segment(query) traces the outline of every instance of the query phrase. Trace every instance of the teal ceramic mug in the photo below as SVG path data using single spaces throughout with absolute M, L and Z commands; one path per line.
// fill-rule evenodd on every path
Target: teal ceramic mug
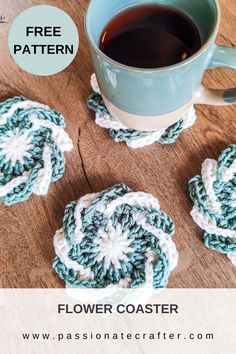
M 181 119 L 193 104 L 200 104 L 223 105 L 236 103 L 236 89 L 220 90 L 215 90 L 207 88 L 201 84 L 205 70 L 217 67 L 226 67 L 236 70 L 236 49 L 215 45 L 215 39 L 218 31 L 220 19 L 220 12 L 217 0 L 200 0 L 196 1 L 186 0 L 129 0 L 125 1 L 115 0 L 91 0 L 87 10 L 85 20 L 85 27 L 91 54 L 100 90 L 104 101 L 110 113 L 125 125 L 133 129 L 148 131 L 166 128 Z M 104 54 L 98 47 L 100 36 L 105 26 L 114 15 L 128 7 L 146 3 L 159 3 L 172 6 L 187 14 L 194 22 L 200 33 L 203 45 L 196 53 L 184 61 L 177 64 L 156 69 L 143 69 L 127 66 L 113 60 Z

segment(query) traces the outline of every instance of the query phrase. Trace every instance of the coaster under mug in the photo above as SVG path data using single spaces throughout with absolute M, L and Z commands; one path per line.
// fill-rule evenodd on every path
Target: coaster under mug
M 134 149 L 137 148 L 141 148 L 145 146 L 150 145 L 155 142 L 159 142 L 161 144 L 169 144 L 175 142 L 179 136 L 182 131 L 190 127 L 194 124 L 197 117 L 195 111 L 194 106 L 191 106 L 185 116 L 181 117 L 178 122 L 166 129 L 162 129 L 154 131 L 146 132 L 148 131 L 139 131 L 131 129 L 126 126 L 115 118 L 111 116 L 103 101 L 97 81 L 95 73 L 91 77 L 91 86 L 94 92 L 90 95 L 88 99 L 87 104 L 89 108 L 96 112 L 95 123 L 100 126 L 104 128 L 109 129 L 109 133 L 112 138 L 115 142 L 125 142 L 130 147 Z

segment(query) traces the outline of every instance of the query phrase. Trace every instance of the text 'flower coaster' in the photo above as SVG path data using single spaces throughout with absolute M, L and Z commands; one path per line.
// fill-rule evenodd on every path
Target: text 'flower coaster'
M 53 266 L 58 274 L 66 283 L 75 287 L 92 288 L 136 288 L 140 287 L 155 288 L 162 288 L 166 286 L 170 272 L 177 266 L 178 254 L 174 243 L 171 237 L 174 232 L 174 223 L 169 216 L 160 210 L 158 200 L 151 195 L 143 192 L 134 192 L 123 183 L 104 191 L 86 195 L 66 206 L 63 222 L 63 228 L 57 231 L 54 237 L 54 245 L 56 255 Z
M 196 176 L 189 181 L 190 196 L 194 204 L 191 215 L 196 223 L 205 231 L 204 234 L 205 245 L 214 250 L 227 254 L 232 263 L 236 266 L 236 144 L 231 144 L 221 154 L 218 161 L 211 159 L 207 159 L 203 162 L 201 174 Z
M 104 103 L 98 85 L 95 74 L 93 74 L 91 78 L 91 85 L 94 92 L 90 95 L 88 99 L 87 104 L 89 108 L 96 112 L 95 123 L 100 126 L 104 128 L 109 129 L 109 133 L 112 139 L 116 142 L 125 142 L 130 147 L 134 149 L 143 147 L 151 144 L 155 142 L 159 142 L 161 144 L 169 144 L 174 142 L 179 136 L 182 131 L 190 127 L 194 124 L 197 117 L 195 111 L 194 107 L 192 106 L 187 114 L 175 124 L 166 129 L 162 129 L 154 131 L 146 132 L 148 131 L 139 131 L 131 129 L 126 126 L 115 118 L 111 116 Z
M 50 183 L 58 180 L 63 175 L 65 166 L 65 159 L 62 152 L 71 150 L 73 147 L 72 141 L 64 130 L 65 126 L 63 115 L 55 110 L 51 110 L 45 105 L 28 100 L 23 97 L 15 97 L 0 103 L 0 196 L 6 205 L 10 205 L 28 199 L 31 194 L 43 195 L 47 194 Z

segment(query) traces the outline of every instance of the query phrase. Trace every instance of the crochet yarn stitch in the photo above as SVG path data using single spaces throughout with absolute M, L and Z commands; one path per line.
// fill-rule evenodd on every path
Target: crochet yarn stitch
M 54 244 L 56 256 L 53 265 L 54 269 L 66 283 L 75 287 L 92 288 L 135 288 L 139 287 L 162 288 L 166 286 L 170 271 L 174 269 L 177 264 L 178 256 L 175 245 L 171 237 L 174 232 L 174 223 L 170 217 L 160 210 L 158 200 L 151 195 L 143 192 L 134 192 L 124 184 L 120 184 L 99 193 L 88 194 L 66 206 L 63 222 L 63 228 L 57 231 L 54 237 Z
M 10 205 L 28 199 L 31 194 L 44 195 L 47 193 L 50 183 L 56 181 L 63 175 L 65 166 L 65 159 L 63 155 L 63 151 L 70 151 L 73 147 L 72 142 L 64 130 L 65 125 L 63 116 L 55 110 L 50 110 L 48 106 L 28 100 L 21 96 L 9 99 L 4 102 L 0 103 L 0 196 L 6 205 Z
M 201 176 L 197 175 L 189 181 L 190 196 L 194 204 L 191 214 L 193 219 L 204 231 L 204 240 L 206 246 L 214 250 L 227 254 L 232 263 L 236 266 L 236 144 L 231 144 L 221 154 L 218 160 L 210 159 L 206 159 L 202 165 L 202 169 Z
M 115 118 L 111 116 L 104 103 L 98 85 L 95 74 L 93 74 L 91 78 L 91 85 L 94 91 L 89 97 L 87 102 L 87 106 L 91 109 L 96 112 L 95 123 L 100 126 L 104 128 L 109 129 L 109 133 L 112 138 L 115 142 L 125 142 L 130 147 L 134 149 L 143 147 L 151 144 L 155 142 L 159 142 L 161 144 L 169 144 L 174 142 L 179 136 L 182 131 L 190 127 L 194 124 L 197 117 L 195 111 L 194 107 L 192 106 L 187 114 L 181 119 L 176 123 L 168 128 L 150 132 L 133 130 L 129 128 Z

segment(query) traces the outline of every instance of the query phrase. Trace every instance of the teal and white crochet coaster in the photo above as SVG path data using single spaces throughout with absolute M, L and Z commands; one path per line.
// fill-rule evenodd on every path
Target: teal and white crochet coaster
M 116 142 L 125 142 L 130 147 L 134 149 L 143 147 L 151 144 L 155 142 L 159 142 L 161 144 L 169 144 L 174 142 L 179 136 L 182 131 L 190 127 L 194 124 L 197 117 L 195 110 L 193 105 L 187 114 L 175 124 L 168 128 L 155 131 L 148 132 L 133 130 L 129 128 L 110 115 L 103 101 L 98 84 L 94 73 L 91 78 L 91 85 L 94 92 L 90 95 L 87 102 L 87 106 L 91 109 L 96 112 L 95 123 L 100 126 L 104 128 L 109 129 L 109 133 L 112 139 Z
M 190 196 L 194 204 L 191 214 L 193 219 L 204 231 L 204 240 L 206 246 L 214 250 L 227 254 L 232 263 L 236 266 L 236 144 L 231 144 L 221 154 L 217 161 L 213 159 L 207 159 L 203 162 L 201 174 L 194 177 L 189 181 Z
M 51 110 L 48 106 L 28 100 L 21 96 L 9 99 L 4 102 L 0 103 L 0 196 L 6 205 L 10 205 L 28 199 L 31 194 L 43 195 L 47 194 L 50 183 L 56 181 L 63 175 L 65 166 L 65 159 L 62 152 L 71 150 L 73 147 L 72 141 L 64 130 L 65 126 L 64 119 L 61 113 L 55 110 Z
M 167 285 L 169 274 L 177 266 L 178 254 L 171 236 L 174 232 L 174 224 L 171 218 L 160 209 L 158 200 L 151 195 L 143 192 L 134 192 L 124 184 L 119 184 L 107 190 L 98 193 L 88 194 L 66 206 L 63 222 L 63 227 L 57 231 L 54 237 L 54 244 L 56 256 L 53 264 L 54 268 L 61 278 L 69 285 L 80 288 L 146 288 L 163 288 Z

